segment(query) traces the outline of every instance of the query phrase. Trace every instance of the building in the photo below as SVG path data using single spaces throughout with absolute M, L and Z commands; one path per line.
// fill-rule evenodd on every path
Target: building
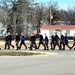
M 74 36 L 75 30 L 75 25 L 42 25 L 40 31 L 41 31 L 41 35 L 42 33 L 44 36 L 45 32 L 50 39 L 50 37 L 54 32 L 58 32 L 57 33 L 60 37 L 60 33 L 64 33 L 62 34 L 67 33 L 68 36 Z
M 0 36 L 5 36 L 6 32 L 6 28 L 2 26 L 4 25 L 0 22 Z

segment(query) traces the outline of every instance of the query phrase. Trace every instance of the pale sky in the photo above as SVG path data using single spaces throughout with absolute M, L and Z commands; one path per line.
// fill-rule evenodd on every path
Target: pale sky
M 60 10 L 61 8 L 67 10 L 65 9 L 72 8 L 75 6 L 75 0 L 35 0 L 40 3 L 41 2 L 45 4 L 46 4 L 51 1 L 52 2 L 57 2 Z M 1 3 L 2 0 L 0 0 Z M 5 1 L 6 1 L 7 0 L 5 0 Z
M 57 2 L 60 9 L 63 8 L 64 9 L 73 8 L 75 5 L 75 0 L 37 0 L 37 2 L 41 2 L 46 3 L 51 1 L 52 2 Z

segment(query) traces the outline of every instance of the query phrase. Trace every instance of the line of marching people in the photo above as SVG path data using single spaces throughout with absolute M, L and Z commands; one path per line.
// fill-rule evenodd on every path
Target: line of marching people
M 61 32 L 60 37 L 56 34 L 58 33 L 56 31 L 51 37 L 50 44 L 51 48 L 49 48 L 49 40 L 46 34 L 45 33 L 45 37 L 43 37 L 43 36 L 40 32 L 39 35 L 39 42 L 37 47 L 36 40 L 36 35 L 32 34 L 30 36 L 30 47 L 28 47 L 27 46 L 25 42 L 26 39 L 23 33 L 22 33 L 20 36 L 17 32 L 15 36 L 16 50 L 22 49 L 21 48 L 23 44 L 26 50 L 28 48 L 31 50 L 34 49 L 32 48 L 39 49 L 41 44 L 42 46 L 43 44 L 43 49 L 45 50 L 49 50 L 49 49 L 53 50 L 57 47 L 55 46 L 58 46 L 59 50 L 65 50 L 65 46 L 67 46 L 69 49 L 70 51 L 75 45 L 75 33 L 74 35 L 73 42 L 74 42 L 72 47 L 71 47 L 67 44 L 69 43 L 67 34 L 66 32 L 64 36 Z M 5 38 L 5 48 L 3 49 L 10 49 L 10 47 L 14 48 L 14 44 L 13 46 L 12 43 L 13 37 L 12 39 L 13 36 L 9 33 L 11 32 L 8 32 Z M 1 49 L 1 48 L 0 47 L 0 49 Z M 75 48 L 74 49 L 75 51 Z
M 57 32 L 55 32 L 51 37 L 51 43 L 50 41 L 51 48 L 50 49 L 53 50 L 57 47 L 55 46 L 58 46 L 59 50 L 65 50 L 65 47 L 66 45 L 69 49 L 70 51 L 75 45 L 75 33 L 74 35 L 73 42 L 73 46 L 71 46 L 73 47 L 69 46 L 69 43 L 67 34 L 66 32 L 64 36 L 61 32 L 60 37 L 59 39 L 59 35 L 58 37 Z M 46 34 L 45 35 L 44 39 L 42 34 L 39 34 L 39 43 L 37 48 L 36 43 L 36 41 L 35 43 L 36 39 L 35 35 L 32 34 L 31 36 L 31 40 L 30 49 L 31 51 L 33 46 L 35 49 L 39 49 L 41 44 L 43 45 L 44 49 L 45 50 L 49 50 L 49 46 L 48 47 L 49 40 Z M 75 51 L 75 48 L 74 49 Z
M 66 32 L 64 36 L 61 32 L 60 37 L 60 39 L 58 36 L 56 31 L 54 36 L 53 34 L 51 37 L 51 49 L 54 50 L 57 45 L 60 51 L 61 50 L 65 50 L 65 47 L 66 45 L 69 49 L 70 50 L 73 48 L 68 45 L 69 41 L 68 43 L 68 37 Z
M 25 37 L 22 32 L 21 37 L 17 32 L 15 36 L 16 49 L 16 50 L 21 49 L 22 45 L 26 46 L 25 47 L 26 50 L 27 48 L 27 47 L 25 43 Z M 5 38 L 5 48 L 3 49 L 10 49 L 10 45 L 13 49 L 14 47 L 14 45 L 12 45 L 13 36 L 9 33 L 11 32 L 8 32 Z M 20 41 L 20 45 L 19 43 Z

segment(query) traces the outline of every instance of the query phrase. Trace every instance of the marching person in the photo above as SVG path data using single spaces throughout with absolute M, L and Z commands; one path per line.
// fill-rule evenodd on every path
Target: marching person
M 68 45 L 69 41 L 68 43 L 68 37 L 66 32 L 64 37 L 65 39 L 65 47 L 66 45 L 69 49 L 70 51 L 71 49 L 72 48 Z M 65 49 L 65 48 L 64 47 L 64 49 Z
M 31 51 L 33 46 L 36 50 L 37 48 L 37 46 L 35 40 L 36 42 L 36 38 L 34 34 L 31 34 L 30 39 L 31 43 L 29 48 L 30 48 Z
M 54 47 L 54 43 L 55 37 L 54 39 L 54 34 L 52 34 L 51 37 L 51 48 L 53 51 Z
M 25 43 L 25 38 L 23 32 L 21 35 L 20 41 L 21 40 L 19 49 L 21 49 L 22 45 L 24 45 L 26 50 L 27 48 L 27 47 Z
M 39 41 L 38 50 L 41 44 L 42 44 L 44 48 L 45 51 L 46 49 L 44 42 L 43 35 L 41 34 L 39 34 Z
M 61 34 L 60 39 L 60 50 L 65 50 L 65 39 L 63 34 L 61 32 L 60 36 Z M 62 47 L 63 45 L 63 49 Z
M 57 45 L 59 48 L 60 51 L 59 39 L 60 41 L 59 35 L 58 37 L 57 32 L 55 32 L 54 41 L 54 50 Z
M 20 49 L 19 48 L 20 36 L 17 32 L 15 36 L 16 47 L 17 49 L 16 50 Z
M 5 45 L 4 49 L 6 49 L 8 45 L 8 34 L 6 34 L 5 39 Z
M 48 43 L 49 42 L 48 38 L 46 34 L 44 34 L 45 36 L 44 40 L 46 49 L 49 50 Z
M 15 47 L 11 44 L 13 39 L 12 38 L 12 34 L 11 36 L 10 32 L 8 32 L 8 49 L 10 49 L 10 45 L 13 49 Z

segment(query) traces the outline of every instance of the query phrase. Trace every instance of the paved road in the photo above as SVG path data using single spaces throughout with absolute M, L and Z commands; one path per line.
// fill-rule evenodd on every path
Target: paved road
M 60 55 L 48 56 L 0 56 L 0 75 L 75 75 L 75 51 L 73 50 L 69 51 L 69 50 L 64 51 L 60 51 L 56 50 L 55 52 L 58 52 L 59 54 Z M 53 51 L 49 51 L 52 52 L 53 52 Z

